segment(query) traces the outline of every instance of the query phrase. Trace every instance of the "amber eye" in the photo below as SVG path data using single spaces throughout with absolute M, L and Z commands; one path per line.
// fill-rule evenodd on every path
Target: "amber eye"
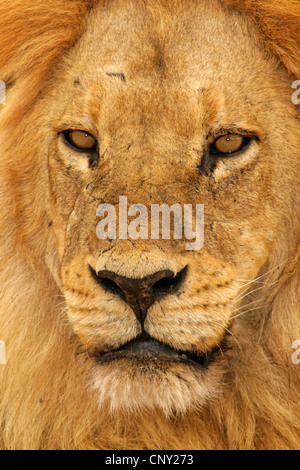
M 228 134 L 218 138 L 213 145 L 213 153 L 218 154 L 228 155 L 236 153 L 243 149 L 250 141 L 252 139 L 249 137 L 236 134 Z
M 96 149 L 97 145 L 97 141 L 92 135 L 85 131 L 77 130 L 68 130 L 63 132 L 64 139 L 67 144 L 77 151 L 82 152 L 89 152 Z

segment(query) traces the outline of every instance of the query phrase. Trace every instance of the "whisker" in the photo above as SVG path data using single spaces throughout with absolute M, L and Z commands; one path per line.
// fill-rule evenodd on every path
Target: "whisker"
M 245 298 L 258 291 L 263 289 L 263 286 L 262 286 L 245 293 L 244 293 L 240 296 L 235 299 L 232 303 L 235 304 L 241 301 Z
M 285 264 L 289 261 L 288 260 L 287 258 L 286 260 L 280 263 L 273 268 L 267 271 L 253 280 L 249 280 L 245 279 L 246 280 L 241 279 L 237 279 L 238 282 L 242 282 L 246 281 L 248 283 L 244 285 L 252 284 L 250 283 L 255 282 L 267 275 L 276 270 L 281 266 L 284 264 Z
M 242 300 L 246 297 L 260 290 L 261 290 L 265 287 L 270 287 L 275 285 L 279 283 L 281 281 L 279 280 L 278 280 L 271 283 L 265 283 L 261 286 L 256 288 L 249 292 L 245 293 L 243 292 L 241 296 L 236 298 L 233 303 L 236 303 Z
M 257 310 L 261 309 L 262 306 L 256 306 L 258 307 L 254 307 L 245 311 L 241 312 L 238 314 L 230 318 L 232 319 L 232 320 L 241 316 L 247 313 Z
M 254 305 L 260 302 L 262 302 L 262 299 L 257 299 L 240 306 L 239 307 L 232 310 L 232 313 L 234 313 L 246 308 L 251 307 L 249 306 Z
M 226 327 L 218 322 L 217 322 L 214 320 L 212 320 L 212 323 L 214 323 L 219 326 L 220 326 L 228 333 L 233 337 L 237 344 L 241 352 L 243 353 L 242 347 L 241 346 L 238 340 L 234 334 Z

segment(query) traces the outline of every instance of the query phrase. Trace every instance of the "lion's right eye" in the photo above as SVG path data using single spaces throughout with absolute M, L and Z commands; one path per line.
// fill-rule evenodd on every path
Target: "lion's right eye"
M 212 153 L 221 157 L 224 156 L 229 156 L 237 154 L 244 150 L 246 148 L 253 138 L 252 137 L 238 134 L 233 134 L 229 133 L 216 139 L 211 149 Z
M 79 152 L 90 152 L 95 150 L 97 146 L 97 141 L 92 135 L 85 131 L 79 130 L 67 130 L 62 132 L 65 143 L 73 149 Z

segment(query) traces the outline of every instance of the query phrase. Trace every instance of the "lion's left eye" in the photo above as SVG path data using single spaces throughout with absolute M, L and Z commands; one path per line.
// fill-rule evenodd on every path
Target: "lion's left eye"
M 228 134 L 218 138 L 214 143 L 212 147 L 212 153 L 217 154 L 223 156 L 234 154 L 244 149 L 248 145 L 252 138 L 237 134 Z
M 97 145 L 97 141 L 92 135 L 85 131 L 79 130 L 67 130 L 62 133 L 64 137 L 65 142 L 72 148 L 77 151 L 82 152 L 89 152 L 96 149 Z

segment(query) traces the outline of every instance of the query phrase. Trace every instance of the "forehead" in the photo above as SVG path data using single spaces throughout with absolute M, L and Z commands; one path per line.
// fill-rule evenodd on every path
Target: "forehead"
M 106 103 L 117 111 L 128 109 L 133 101 L 155 116 L 161 110 L 161 103 L 179 113 L 194 110 L 199 117 L 199 96 L 208 90 L 207 105 L 203 107 L 214 109 L 212 102 L 218 103 L 214 114 L 223 109 L 221 120 L 242 123 L 246 111 L 248 120 L 257 122 L 257 112 L 252 105 L 258 105 L 261 109 L 261 120 L 266 120 L 266 101 L 271 102 L 272 96 L 285 101 L 291 85 L 283 78 L 276 59 L 266 51 L 260 34 L 251 19 L 226 6 L 219 0 L 176 0 L 172 2 L 165 0 L 107 0 L 91 12 L 85 32 L 74 48 L 67 62 L 67 66 L 73 103 L 99 118 L 97 107 L 101 101 L 101 111 L 107 114 Z M 195 119 L 191 114 L 190 123 Z
M 251 21 L 234 10 L 226 8 L 219 0 L 186 0 L 170 2 L 157 0 L 146 2 L 131 0 L 111 0 L 93 11 L 89 19 L 87 29 L 74 51 L 75 55 L 81 57 L 74 71 L 84 77 L 100 75 L 106 73 L 119 74 L 120 79 L 124 78 L 141 82 L 160 77 L 178 82 L 187 81 L 192 85 L 201 85 L 205 78 L 216 82 L 225 75 L 228 81 L 237 81 L 241 76 L 241 68 L 245 79 L 245 69 L 251 77 L 258 66 L 257 61 L 263 60 L 263 47 L 260 43 L 259 35 Z

